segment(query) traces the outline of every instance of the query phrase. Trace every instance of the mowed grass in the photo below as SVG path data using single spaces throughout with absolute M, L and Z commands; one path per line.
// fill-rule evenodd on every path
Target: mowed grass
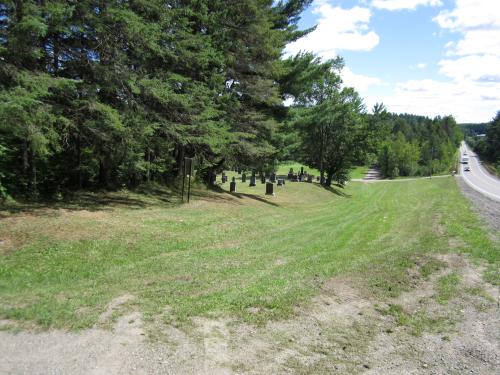
M 238 181 L 238 194 L 228 194 L 229 182 L 214 191 L 196 188 L 190 205 L 178 205 L 167 201 L 172 199 L 166 195 L 147 196 L 123 192 L 116 195 L 119 199 L 84 210 L 79 206 L 70 206 L 66 209 L 42 209 L 5 215 L 0 221 L 0 237 L 3 241 L 0 256 L 0 318 L 38 324 L 43 327 L 83 328 L 94 325 L 112 299 L 126 294 L 134 296 L 131 307 L 142 312 L 146 320 L 160 317 L 171 322 L 182 322 L 199 315 L 232 316 L 256 323 L 292 316 L 294 306 L 308 302 L 329 278 L 343 273 L 362 274 L 370 294 L 382 300 L 410 287 L 406 270 L 415 265 L 415 259 L 450 250 L 469 252 L 476 260 L 488 262 L 489 281 L 498 282 L 498 247 L 460 193 L 454 179 L 446 178 L 397 183 L 350 183 L 345 190 L 324 188 L 316 184 L 286 182 L 286 186 L 277 188 L 275 197 L 264 195 L 265 187 L 258 180 L 255 188 Z
M 282 176 L 286 176 L 291 168 L 293 169 L 294 173 L 300 173 L 302 167 L 304 171 L 315 176 L 319 176 L 320 172 L 317 169 L 308 167 L 307 166 L 297 162 L 286 162 L 279 165 L 276 174 Z M 368 170 L 368 166 L 357 166 L 352 168 L 350 174 L 350 178 L 355 179 L 359 179 L 363 178 Z

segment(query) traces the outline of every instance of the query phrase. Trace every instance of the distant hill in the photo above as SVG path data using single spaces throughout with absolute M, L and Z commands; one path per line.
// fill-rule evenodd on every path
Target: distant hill
M 458 124 L 463 130 L 464 134 L 468 136 L 475 136 L 481 134 L 485 134 L 489 123 L 466 123 L 462 124 Z

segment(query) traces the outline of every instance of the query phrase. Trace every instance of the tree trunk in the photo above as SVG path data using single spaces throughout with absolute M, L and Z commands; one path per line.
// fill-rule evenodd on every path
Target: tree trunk
M 150 180 L 151 174 L 151 152 L 149 148 L 147 148 L 146 151 L 146 159 L 147 165 L 146 176 L 146 180 L 149 184 Z
M 109 172 L 107 156 L 105 156 L 99 160 L 99 185 L 104 188 L 108 188 L 109 186 Z
M 82 167 L 81 142 L 81 136 L 79 132 L 77 135 L 76 142 L 77 162 L 77 186 L 79 190 L 82 189 L 83 185 Z
M 177 159 L 178 176 L 181 176 L 183 172 L 183 168 L 185 155 L 185 146 L 181 144 L 178 146 Z
M 326 180 L 325 180 L 324 184 L 326 187 L 330 187 L 332 183 L 333 176 L 333 172 L 329 171 L 328 171 Z

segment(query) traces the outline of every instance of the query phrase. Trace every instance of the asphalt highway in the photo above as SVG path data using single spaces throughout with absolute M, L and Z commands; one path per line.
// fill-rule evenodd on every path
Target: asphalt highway
M 460 173 L 465 182 L 472 188 L 486 196 L 497 201 L 500 201 L 500 180 L 487 171 L 482 165 L 482 163 L 478 156 L 463 142 L 460 148 L 460 161 L 462 161 L 464 156 L 468 156 L 469 158 L 468 164 L 460 163 Z M 468 165 L 470 171 L 465 170 Z

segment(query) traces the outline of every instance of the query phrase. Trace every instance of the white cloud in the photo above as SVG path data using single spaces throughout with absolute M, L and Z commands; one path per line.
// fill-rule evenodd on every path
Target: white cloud
M 398 10 L 405 10 L 403 9 L 412 10 L 416 9 L 419 6 L 441 6 L 442 4 L 441 0 L 372 0 L 372 6 L 379 9 L 384 9 L 393 11 Z
M 352 87 L 362 94 L 368 91 L 371 86 L 378 85 L 386 85 L 380 78 L 353 73 L 352 70 L 347 67 L 345 67 L 342 71 L 341 75 L 345 86 Z
M 434 117 L 438 115 L 453 115 L 458 122 L 482 122 L 490 121 L 500 106 L 500 83 L 454 82 L 446 82 L 431 80 L 411 80 L 396 85 L 392 95 L 377 99 L 384 103 L 390 111 L 401 113 L 410 113 Z
M 463 39 L 459 41 L 453 49 L 451 49 L 452 53 L 462 56 L 476 54 L 492 54 L 500 57 L 500 28 L 496 29 L 477 29 L 466 31 Z
M 458 31 L 462 31 L 465 29 L 480 27 L 496 26 L 500 26 L 500 12 L 497 0 L 456 0 L 456 7 L 452 10 L 445 10 L 440 12 L 434 19 L 442 28 Z
M 379 44 L 379 37 L 374 31 L 370 30 L 368 25 L 372 14 L 370 9 L 356 6 L 350 9 L 346 9 L 339 7 L 334 7 L 325 1 L 316 1 L 313 6 L 313 13 L 318 14 L 319 16 L 317 27 L 314 31 L 302 38 L 292 43 L 288 44 L 285 50 L 285 55 L 289 56 L 294 55 L 301 51 L 308 51 L 313 52 L 322 57 L 327 59 L 336 57 L 339 50 L 363 51 L 369 51 Z
M 470 56 L 461 57 L 457 59 L 447 59 L 439 61 L 440 72 L 450 78 L 457 82 L 467 81 L 484 82 L 500 82 L 500 55 L 468 55 Z
M 408 67 L 412 70 L 419 69 L 423 69 L 427 68 L 428 64 L 423 62 L 421 63 L 419 63 L 415 65 L 411 65 Z
M 500 106 L 500 10 L 495 10 L 494 0 L 456 0 L 453 9 L 441 11 L 434 20 L 441 28 L 461 35 L 458 41 L 451 41 L 445 44 L 445 58 L 438 63 L 439 71 L 449 81 L 425 80 L 412 80 L 397 84 L 392 94 L 382 99 L 390 110 L 397 112 L 407 112 L 431 116 L 453 114 L 459 122 L 469 122 L 490 121 Z

